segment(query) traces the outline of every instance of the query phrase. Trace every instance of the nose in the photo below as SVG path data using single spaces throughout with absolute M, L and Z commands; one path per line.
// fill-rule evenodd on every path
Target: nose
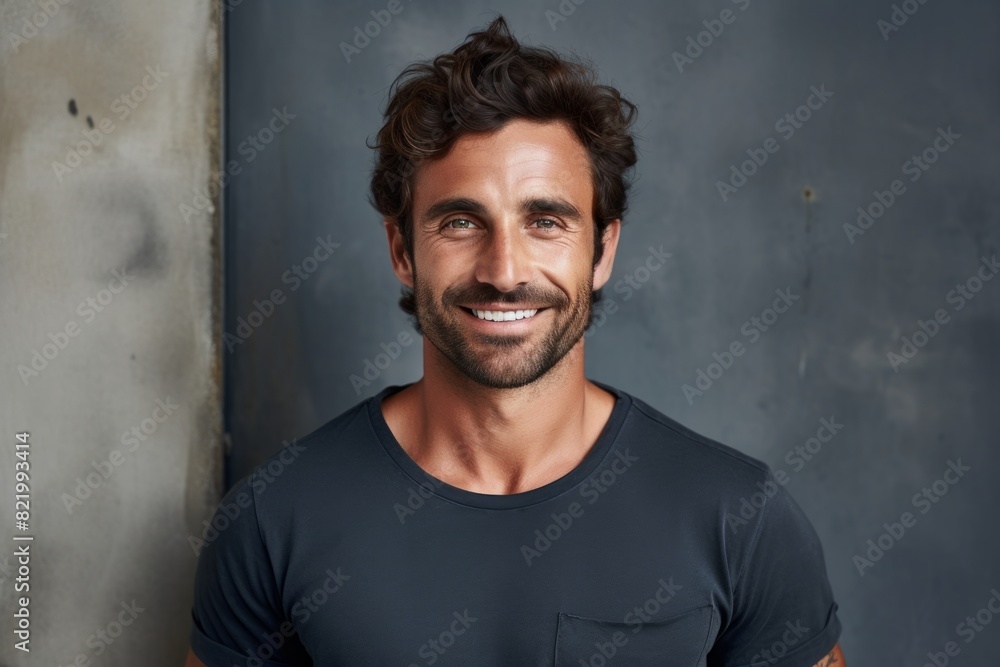
M 496 225 L 490 231 L 478 259 L 476 270 L 476 280 L 493 285 L 498 291 L 505 292 L 514 290 L 518 285 L 531 282 L 531 271 L 529 249 L 516 224 L 509 225 Z

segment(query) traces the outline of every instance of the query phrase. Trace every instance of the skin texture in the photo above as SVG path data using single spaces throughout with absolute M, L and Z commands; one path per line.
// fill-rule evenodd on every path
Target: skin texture
M 541 123 L 518 119 L 493 134 L 465 134 L 447 155 L 418 168 L 413 206 L 414 258 L 408 257 L 394 220 L 385 221 L 393 268 L 402 283 L 414 289 L 423 337 L 424 378 L 382 402 L 383 415 L 403 449 L 428 473 L 459 488 L 487 494 L 510 494 L 537 488 L 573 470 L 594 443 L 613 409 L 615 397 L 584 378 L 583 335 L 589 313 L 591 290 L 602 287 L 610 277 L 621 223 L 615 219 L 606 230 L 603 259 L 593 266 L 593 188 L 586 151 L 570 129 L 561 122 Z M 545 307 L 517 331 L 487 331 L 459 305 L 491 305 L 503 300 L 503 310 L 517 305 Z M 543 202 L 527 213 L 523 203 L 556 200 L 576 209 L 578 216 L 556 211 Z M 434 206 L 457 199 L 469 200 L 448 213 L 432 214 Z
M 593 265 L 594 224 L 592 214 L 593 189 L 587 153 L 570 128 L 561 122 L 539 122 L 517 119 L 492 134 L 463 135 L 448 154 L 420 167 L 415 175 L 413 211 L 414 253 L 410 258 L 394 220 L 384 220 L 393 269 L 400 282 L 414 289 L 423 337 L 424 377 L 383 401 L 381 410 L 392 432 L 409 456 L 429 474 L 458 488 L 486 494 L 507 494 L 528 491 L 556 480 L 576 467 L 596 441 L 614 407 L 615 397 L 584 378 L 584 333 L 589 314 L 591 290 L 601 288 L 610 277 L 620 232 L 620 220 L 613 220 L 605 232 L 605 248 L 601 261 Z M 460 306 L 493 305 L 491 309 L 508 310 L 514 306 L 547 307 L 519 328 L 485 327 Z M 839 645 L 815 667 L 845 667 Z M 184 667 L 203 667 L 192 652 Z M 452 202 L 447 211 L 431 210 L 443 202 Z M 529 212 L 523 204 L 537 202 Z

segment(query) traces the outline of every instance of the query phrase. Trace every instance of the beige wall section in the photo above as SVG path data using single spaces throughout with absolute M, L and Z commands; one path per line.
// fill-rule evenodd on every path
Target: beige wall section
M 0 9 L 0 430 L 0 665 L 181 665 L 186 651 L 195 557 L 187 536 L 198 535 L 218 497 L 221 453 L 221 378 L 219 340 L 220 231 L 217 208 L 201 198 L 216 168 L 219 145 L 220 38 L 218 8 L 207 0 L 4 0 Z M 30 655 L 14 649 L 14 614 L 18 604 L 14 534 L 35 535 L 30 547 Z M 16 530 L 14 513 L 15 432 L 30 431 L 30 524 L 27 533 Z

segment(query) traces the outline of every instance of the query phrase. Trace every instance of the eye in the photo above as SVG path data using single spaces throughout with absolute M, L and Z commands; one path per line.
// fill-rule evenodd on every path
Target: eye
M 542 218 L 534 221 L 536 223 L 551 223 L 549 224 L 544 224 L 540 225 L 539 229 L 552 230 L 557 229 L 559 225 L 555 220 Z
M 452 223 L 468 223 L 471 225 L 475 225 L 470 219 L 457 218 L 448 221 L 443 225 L 447 228 L 456 229 L 470 229 L 471 227 L 465 225 L 461 225 L 456 227 L 452 226 Z

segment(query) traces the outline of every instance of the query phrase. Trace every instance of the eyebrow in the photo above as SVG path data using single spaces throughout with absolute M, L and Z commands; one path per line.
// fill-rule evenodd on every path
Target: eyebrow
M 519 206 L 519 211 L 526 214 L 537 213 L 549 213 L 577 221 L 583 221 L 583 216 L 578 208 L 562 197 L 539 197 L 522 200 Z M 477 200 L 463 197 L 456 197 L 442 200 L 429 207 L 422 217 L 422 221 L 426 222 L 451 213 L 460 212 L 468 212 L 483 217 L 487 217 L 488 213 L 486 206 Z

